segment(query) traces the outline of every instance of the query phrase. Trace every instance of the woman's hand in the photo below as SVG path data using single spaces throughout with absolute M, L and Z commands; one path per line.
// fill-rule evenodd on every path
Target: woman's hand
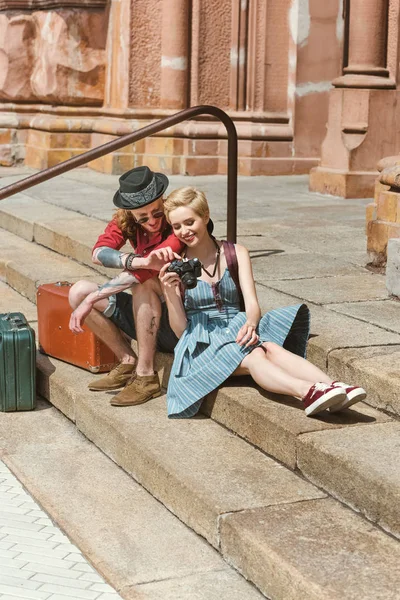
M 167 270 L 171 263 L 167 263 L 160 269 L 159 276 L 160 281 L 164 292 L 168 294 L 174 290 L 180 290 L 181 282 L 180 278 L 176 273 L 172 272 L 168 272 Z
M 90 313 L 92 309 L 92 305 L 85 300 L 72 312 L 70 319 L 69 328 L 72 332 L 76 334 L 85 332 L 82 328 L 85 320 Z
M 255 344 L 259 341 L 259 337 L 256 332 L 256 325 L 246 322 L 241 328 L 238 333 L 236 340 L 237 343 L 241 346 L 249 347 Z

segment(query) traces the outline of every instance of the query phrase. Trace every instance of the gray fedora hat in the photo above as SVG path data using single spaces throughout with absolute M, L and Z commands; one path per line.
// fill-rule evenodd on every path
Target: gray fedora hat
M 169 185 L 169 180 L 164 174 L 151 171 L 147 166 L 141 166 L 130 170 L 123 174 L 119 179 L 119 189 L 114 196 L 113 201 L 114 205 L 127 210 L 140 208 L 153 202 L 163 194 Z

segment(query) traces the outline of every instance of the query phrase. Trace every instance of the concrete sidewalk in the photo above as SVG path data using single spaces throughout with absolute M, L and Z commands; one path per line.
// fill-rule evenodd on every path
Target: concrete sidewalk
M 0 459 L 0 599 L 65 600 L 72 598 L 85 600 L 118 600 L 122 598 L 104 580 L 87 561 L 77 546 L 73 545 L 69 540 L 25 490 L 19 481 Z

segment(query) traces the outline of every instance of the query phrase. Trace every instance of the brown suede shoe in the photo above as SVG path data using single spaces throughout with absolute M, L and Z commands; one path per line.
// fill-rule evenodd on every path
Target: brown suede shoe
M 141 376 L 137 375 L 130 380 L 122 391 L 114 397 L 110 402 L 112 406 L 132 406 L 141 404 L 146 402 L 153 398 L 159 397 L 161 394 L 161 389 L 157 372 L 153 375 L 147 376 Z
M 89 390 L 94 391 L 103 391 L 116 390 L 124 387 L 135 373 L 135 364 L 124 364 L 120 363 L 115 367 L 104 377 L 91 381 L 88 385 Z

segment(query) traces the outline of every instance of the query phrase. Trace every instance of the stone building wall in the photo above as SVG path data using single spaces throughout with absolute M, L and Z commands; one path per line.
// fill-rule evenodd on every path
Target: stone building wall
M 247 175 L 305 173 L 319 164 L 322 142 L 325 137 L 331 82 L 342 73 L 344 42 L 343 0 L 162 0 L 0 0 L 0 162 L 5 165 L 24 160 L 30 166 L 44 168 L 186 107 L 204 103 L 213 104 L 227 111 L 235 121 L 239 137 L 239 173 Z M 226 135 L 223 127 L 208 118 L 198 118 L 90 163 L 92 168 L 105 172 L 120 173 L 143 162 L 169 173 L 209 174 L 226 172 Z
M 347 30 L 343 74 L 332 82 L 333 87 L 330 93 L 327 133 L 321 149 L 321 165 L 311 171 L 310 186 L 312 191 L 341 195 L 345 197 L 373 197 L 375 179 L 378 174 L 376 166 L 379 160 L 386 156 L 398 154 L 400 146 L 400 107 L 398 86 L 399 74 L 399 46 L 400 0 L 346 0 L 346 18 Z

